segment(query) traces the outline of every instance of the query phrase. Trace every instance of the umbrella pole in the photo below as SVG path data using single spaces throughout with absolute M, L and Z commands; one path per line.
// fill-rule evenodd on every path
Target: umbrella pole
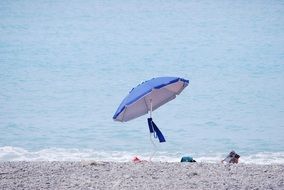
M 151 132 L 150 134 L 150 140 L 154 148 L 154 150 L 149 159 L 149 162 L 151 162 L 152 158 L 153 158 L 157 151 L 157 147 L 152 138 Z M 150 99 L 150 118 L 152 118 L 152 99 Z
M 152 118 L 152 99 L 150 99 L 150 118 Z
M 150 140 L 154 148 L 154 149 L 151 155 L 150 154 L 149 162 L 151 162 L 153 157 L 154 157 L 157 151 L 157 147 L 152 138 L 151 132 L 150 134 Z

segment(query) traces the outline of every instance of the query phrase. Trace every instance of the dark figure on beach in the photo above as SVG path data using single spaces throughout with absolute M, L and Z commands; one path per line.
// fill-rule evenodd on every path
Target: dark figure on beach
M 183 158 L 182 156 L 181 162 L 196 162 L 192 157 L 188 156 L 184 156 Z
M 237 164 L 239 160 L 240 156 L 239 155 L 234 152 L 236 151 L 231 151 L 229 155 L 223 160 L 222 159 L 222 163 L 226 162 L 227 163 L 233 163 Z

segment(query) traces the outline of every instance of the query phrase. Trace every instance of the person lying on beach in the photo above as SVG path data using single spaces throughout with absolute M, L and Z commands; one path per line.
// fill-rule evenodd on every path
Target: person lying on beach
M 239 161 L 240 156 L 239 155 L 234 152 L 236 151 L 231 151 L 227 157 L 223 160 L 220 162 L 225 163 L 223 162 L 228 163 L 232 163 L 237 164 Z

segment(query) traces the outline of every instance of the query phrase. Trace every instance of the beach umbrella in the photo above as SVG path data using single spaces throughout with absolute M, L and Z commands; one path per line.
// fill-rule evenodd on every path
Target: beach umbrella
M 148 119 L 148 123 L 150 134 L 154 134 L 154 137 L 158 137 L 160 142 L 165 142 L 165 139 L 162 133 L 153 121 L 152 116 L 152 112 L 161 106 L 168 102 L 172 100 L 183 91 L 184 88 L 188 86 L 189 81 L 185 79 L 177 77 L 159 77 L 143 82 L 131 90 L 127 96 L 123 100 L 116 111 L 113 117 L 114 121 L 126 122 L 146 114 L 149 113 L 150 117 Z

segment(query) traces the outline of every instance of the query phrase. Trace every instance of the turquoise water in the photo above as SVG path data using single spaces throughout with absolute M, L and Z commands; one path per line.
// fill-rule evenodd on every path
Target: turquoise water
M 159 145 L 159 158 L 177 158 L 181 155 L 188 154 L 207 161 L 221 158 L 233 149 L 243 157 L 249 158 L 262 157 L 284 163 L 284 13 L 284 3 L 280 1 L 151 1 L 144 2 L 134 1 L 11 1 L 2 0 L 0 7 L 0 160 L 35 159 L 43 160 L 51 157 L 55 160 L 78 158 L 99 159 L 108 159 L 117 157 L 121 160 L 126 159 L 135 154 L 147 156 L 152 150 L 146 119 L 147 115 L 126 123 L 113 122 L 112 117 L 121 101 L 131 89 L 142 81 L 159 76 L 176 76 L 189 79 L 190 84 L 177 98 L 155 111 L 153 115 L 154 120 L 166 137 L 167 142 Z

